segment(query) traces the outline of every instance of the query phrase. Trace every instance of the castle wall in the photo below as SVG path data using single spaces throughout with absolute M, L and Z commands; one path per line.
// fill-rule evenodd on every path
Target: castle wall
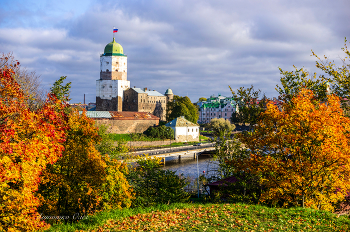
M 95 122 L 97 126 L 102 125 L 106 125 L 107 127 L 107 132 L 110 133 L 124 134 L 133 133 L 142 133 L 147 130 L 150 126 L 159 125 L 159 119 L 143 120 L 131 119 L 133 120 L 126 119 L 122 120 L 112 119 L 95 119 Z

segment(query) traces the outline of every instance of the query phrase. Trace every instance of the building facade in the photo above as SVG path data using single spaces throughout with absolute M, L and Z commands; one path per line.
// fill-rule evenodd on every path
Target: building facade
M 168 89 L 164 95 L 155 90 L 151 91 L 146 88 L 142 89 L 138 88 L 130 88 L 124 91 L 123 111 L 131 111 L 144 112 L 148 112 L 158 117 L 163 121 L 167 120 L 166 119 L 166 105 L 169 100 L 173 98 L 172 90 Z
M 174 135 L 175 141 L 180 142 L 199 141 L 199 125 L 193 123 L 185 119 L 184 116 L 181 116 L 164 125 L 171 128 L 174 130 Z
M 233 113 L 236 112 L 238 106 L 237 105 L 233 99 L 233 98 L 226 97 L 219 95 L 217 98 L 213 95 L 205 101 L 204 102 L 200 102 L 197 104 L 199 107 L 199 116 L 198 123 L 208 123 L 214 118 L 219 118 L 230 119 Z

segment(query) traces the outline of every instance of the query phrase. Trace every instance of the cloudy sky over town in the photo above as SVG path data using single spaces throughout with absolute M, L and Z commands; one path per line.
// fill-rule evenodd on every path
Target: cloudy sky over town
M 322 73 L 315 68 L 316 57 L 311 56 L 311 49 L 320 56 L 326 55 L 331 60 L 339 61 L 345 55 L 341 49 L 344 45 L 344 37 L 350 37 L 350 0 L 344 0 L 292 0 L 214 0 L 115 0 L 111 1 L 83 0 L 79 1 L 65 0 L 56 1 L 34 0 L 0 0 L 0 52 L 7 53 L 12 52 L 15 58 L 19 60 L 22 66 L 40 75 L 43 87 L 47 89 L 61 76 L 67 76 L 67 80 L 72 82 L 71 97 L 73 102 L 82 102 L 84 92 L 87 102 L 95 102 L 96 82 L 99 77 L 99 60 L 104 48 L 113 38 L 113 27 L 120 29 L 115 35 L 116 41 L 122 45 L 128 58 L 128 79 L 132 86 L 154 90 L 164 93 L 167 88 L 171 88 L 176 95 L 189 96 L 194 103 L 201 97 L 220 94 L 226 96 L 230 96 L 229 84 L 233 89 L 252 85 L 270 97 L 277 96 L 275 88 L 281 78 L 279 69 L 293 71 L 293 65 L 299 68 L 303 67 L 312 72 Z

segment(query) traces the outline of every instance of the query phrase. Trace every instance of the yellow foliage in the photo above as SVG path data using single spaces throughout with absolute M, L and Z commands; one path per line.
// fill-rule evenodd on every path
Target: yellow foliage
M 298 96 L 293 98 L 292 104 L 285 104 L 281 112 L 273 103 L 269 103 L 253 133 L 239 135 L 241 140 L 251 151 L 251 156 L 242 163 L 231 163 L 238 166 L 243 170 L 248 170 L 252 173 L 261 176 L 261 182 L 265 188 L 260 200 L 264 202 L 277 203 L 283 202 L 284 205 L 298 205 L 332 211 L 335 204 L 343 199 L 350 187 L 350 181 L 348 177 L 350 173 L 350 150 L 349 143 L 350 119 L 344 116 L 339 102 L 339 98 L 333 95 L 328 96 L 328 102 L 315 104 L 313 93 L 309 90 L 303 89 Z

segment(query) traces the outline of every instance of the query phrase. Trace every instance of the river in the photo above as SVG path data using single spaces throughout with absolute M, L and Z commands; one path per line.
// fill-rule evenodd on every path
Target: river
M 207 156 L 199 156 L 198 163 L 198 172 L 197 169 L 197 159 L 193 159 L 193 155 L 185 157 L 183 156 L 180 161 L 179 161 L 178 157 L 167 157 L 166 159 L 165 166 L 161 168 L 164 169 L 168 169 L 166 170 L 176 171 L 176 174 L 181 175 L 179 174 L 184 174 L 185 177 L 190 177 L 188 178 L 194 179 L 198 177 L 198 173 L 199 171 L 199 175 L 213 175 L 215 170 L 217 170 L 218 166 L 218 162 Z

